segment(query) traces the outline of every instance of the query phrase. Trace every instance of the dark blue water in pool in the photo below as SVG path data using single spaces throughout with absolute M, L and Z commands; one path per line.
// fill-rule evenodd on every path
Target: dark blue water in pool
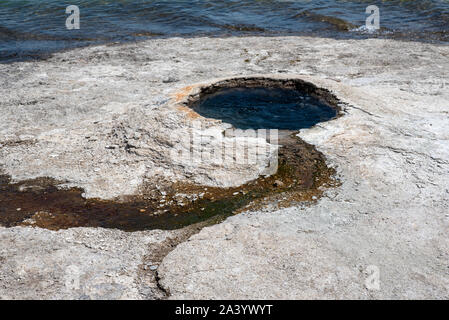
M 236 128 L 241 129 L 268 129 L 297 130 L 305 128 L 309 128 L 320 122 L 326 121 L 334 118 L 337 114 L 336 110 L 318 100 L 318 99 L 311 96 L 294 90 L 275 88 L 255 87 L 257 88 L 240 88 L 222 89 L 215 93 L 207 96 L 192 108 L 203 117 L 218 119 L 231 124 Z
M 187 1 L 123 0 L 0 0 L 0 61 L 5 61 L 36 56 L 47 52 L 90 44 L 115 41 L 137 40 L 155 36 L 171 37 L 176 36 L 199 36 L 282 35 L 307 35 L 323 37 L 350 38 L 383 37 L 425 41 L 449 41 L 449 0 L 391 0 L 387 1 L 365 0 L 262 0 L 195 0 Z M 363 29 L 367 15 L 365 11 L 368 5 L 377 5 L 380 10 L 381 30 L 370 34 Z M 65 26 L 67 15 L 65 10 L 68 5 L 77 5 L 80 10 L 80 30 L 67 30 Z

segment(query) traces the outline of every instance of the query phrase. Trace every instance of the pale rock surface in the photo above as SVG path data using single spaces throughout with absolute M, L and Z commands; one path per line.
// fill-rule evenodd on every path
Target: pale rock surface
M 339 40 L 303 37 L 248 38 L 161 39 L 132 44 L 91 47 L 57 54 L 47 61 L 0 65 L 0 164 L 3 172 L 18 180 L 38 176 L 51 176 L 86 189 L 86 196 L 109 198 L 137 192 L 142 182 L 159 176 L 175 179 L 194 179 L 198 182 L 222 184 L 225 170 L 211 176 L 208 168 L 176 168 L 164 152 L 171 148 L 166 139 L 157 140 L 184 126 L 182 114 L 168 107 L 170 96 L 185 86 L 218 78 L 257 74 L 292 74 L 331 90 L 348 105 L 343 117 L 301 132 L 300 136 L 324 153 L 330 166 L 336 167 L 342 186 L 329 190 L 317 203 L 278 210 L 272 209 L 235 216 L 218 225 L 204 229 L 169 253 L 158 270 L 161 285 L 171 293 L 171 298 L 449 298 L 449 92 L 448 88 L 449 46 L 387 40 Z M 0 297 L 5 298 L 154 298 L 158 295 L 150 290 L 139 290 L 137 284 L 144 276 L 136 270 L 154 243 L 173 232 L 152 231 L 130 234 L 119 231 L 83 228 L 57 232 L 19 227 L 11 229 L 0 228 Z M 84 276 L 83 290 L 65 290 L 66 269 L 74 264 Z M 372 270 L 379 270 L 379 290 L 372 281 Z M 126 143 L 134 145 L 134 152 L 126 152 Z M 241 181 L 257 173 L 257 168 L 243 177 Z
M 153 299 L 161 296 L 155 283 L 141 283 L 139 279 L 139 267 L 150 243 L 161 243 L 166 239 L 168 232 L 152 231 L 129 233 L 113 230 L 85 228 L 77 228 L 55 232 L 43 229 L 24 227 L 16 227 L 8 229 L 2 228 L 0 234 L 0 299 Z

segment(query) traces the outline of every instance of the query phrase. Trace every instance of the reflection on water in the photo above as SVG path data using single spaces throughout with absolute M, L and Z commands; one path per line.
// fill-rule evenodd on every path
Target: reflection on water
M 407 1 L 395 0 L 384 1 L 360 0 L 353 1 L 345 0 L 298 0 L 294 1 L 274 0 L 257 1 L 251 0 L 201 0 L 185 1 L 123 0 L 79 0 L 72 3 L 79 6 L 81 13 L 81 30 L 66 30 L 65 25 L 66 15 L 65 8 L 69 3 L 53 0 L 0 0 L 0 59 L 4 60 L 76 46 L 107 41 L 142 39 L 149 36 L 193 36 L 200 35 L 223 36 L 236 36 L 248 34 L 271 35 L 288 34 L 346 38 L 363 37 L 388 37 L 428 41 L 447 41 L 449 26 L 449 0 L 411 0 Z M 367 5 L 377 4 L 381 12 L 381 31 L 374 34 L 368 34 L 358 27 L 363 26 L 366 18 L 365 10 Z

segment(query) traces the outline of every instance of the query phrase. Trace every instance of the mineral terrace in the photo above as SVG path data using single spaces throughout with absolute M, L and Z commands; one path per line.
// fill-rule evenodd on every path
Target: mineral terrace
M 339 40 L 303 37 L 244 37 L 231 38 L 155 39 L 137 43 L 103 45 L 58 53 L 47 60 L 0 65 L 0 175 L 10 177 L 14 183 L 42 177 L 54 178 L 60 189 L 78 187 L 84 198 L 121 201 L 130 197 L 144 195 L 150 186 L 158 190 L 175 181 L 213 188 L 237 187 L 260 176 L 274 173 L 264 171 L 267 163 L 277 149 L 269 145 L 265 160 L 253 165 L 211 165 L 177 163 L 170 154 L 178 136 L 182 138 L 196 114 L 178 104 L 197 88 L 224 78 L 259 76 L 277 79 L 301 79 L 333 93 L 342 103 L 342 116 L 301 131 L 298 136 L 322 153 L 339 183 L 322 189 L 323 195 L 282 206 L 280 200 L 270 201 L 257 209 L 249 208 L 217 224 L 199 223 L 181 229 L 126 232 L 122 230 L 88 227 L 53 230 L 25 224 L 0 228 L 0 299 L 152 299 L 203 298 L 338 299 L 449 298 L 449 46 L 375 39 L 365 40 Z M 206 130 L 220 133 L 230 127 L 219 121 L 198 117 Z

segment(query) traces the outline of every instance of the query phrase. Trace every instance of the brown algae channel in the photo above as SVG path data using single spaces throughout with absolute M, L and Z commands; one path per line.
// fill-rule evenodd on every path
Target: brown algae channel
M 269 177 L 261 177 L 242 186 L 233 188 L 202 187 L 197 185 L 175 184 L 163 191 L 159 196 L 150 198 L 135 196 L 123 202 L 111 200 L 87 199 L 82 197 L 83 190 L 78 188 L 64 189 L 58 188 L 58 182 L 49 178 L 43 178 L 11 183 L 9 176 L 0 176 L 0 225 L 7 227 L 20 226 L 34 226 L 54 230 L 76 227 L 93 227 L 114 228 L 126 231 L 135 231 L 155 229 L 171 230 L 184 227 L 192 224 L 211 219 L 211 223 L 217 222 L 244 209 L 258 209 L 268 202 L 277 201 L 282 207 L 297 201 L 310 201 L 321 194 L 323 187 L 335 185 L 333 178 L 334 171 L 326 166 L 324 156 L 313 147 L 293 135 L 287 135 L 282 143 L 279 153 L 277 173 Z M 186 195 L 180 200 L 179 194 Z M 161 205 L 161 201 L 169 205 Z
M 179 102 L 180 106 L 198 116 L 213 117 L 232 123 L 237 128 L 248 123 L 231 122 L 237 118 L 234 110 L 214 107 L 214 99 L 218 99 L 220 107 L 226 106 L 226 101 L 233 106 L 240 104 L 238 112 L 243 113 L 252 127 L 264 121 L 274 118 L 284 120 L 278 123 L 262 123 L 270 127 L 279 125 L 280 133 L 278 155 L 278 171 L 270 177 L 260 177 L 241 186 L 228 188 L 210 187 L 181 183 L 174 183 L 161 189 L 146 185 L 140 195 L 118 200 L 84 199 L 82 195 L 84 190 L 77 188 L 57 188 L 63 183 L 49 178 L 42 178 L 12 183 L 8 176 L 0 176 L 0 225 L 7 227 L 22 226 L 34 226 L 54 230 L 76 227 L 98 227 L 120 229 L 126 231 L 136 231 L 156 229 L 169 230 L 177 229 L 196 224 L 206 225 L 219 222 L 231 215 L 247 210 L 259 209 L 269 204 L 284 208 L 298 202 L 314 201 L 320 197 L 326 187 L 336 186 L 338 182 L 334 177 L 334 170 L 326 166 L 325 157 L 315 147 L 301 140 L 295 134 L 301 127 L 291 127 L 297 123 L 303 123 L 303 127 L 309 127 L 319 122 L 330 120 L 329 116 L 338 117 L 340 109 L 338 100 L 330 92 L 299 79 L 240 78 L 222 81 L 203 88 L 195 95 L 183 94 Z M 334 115 L 316 113 L 322 103 L 334 109 Z M 271 105 L 278 98 L 284 110 L 291 110 L 289 114 L 282 113 Z M 302 114 L 314 114 L 314 118 L 295 118 L 294 123 L 290 120 L 302 110 L 306 110 Z M 248 98 L 252 108 L 243 104 Z M 312 101 L 316 105 L 308 110 Z M 299 92 L 305 97 L 296 97 Z M 203 100 L 205 104 L 197 104 Z

